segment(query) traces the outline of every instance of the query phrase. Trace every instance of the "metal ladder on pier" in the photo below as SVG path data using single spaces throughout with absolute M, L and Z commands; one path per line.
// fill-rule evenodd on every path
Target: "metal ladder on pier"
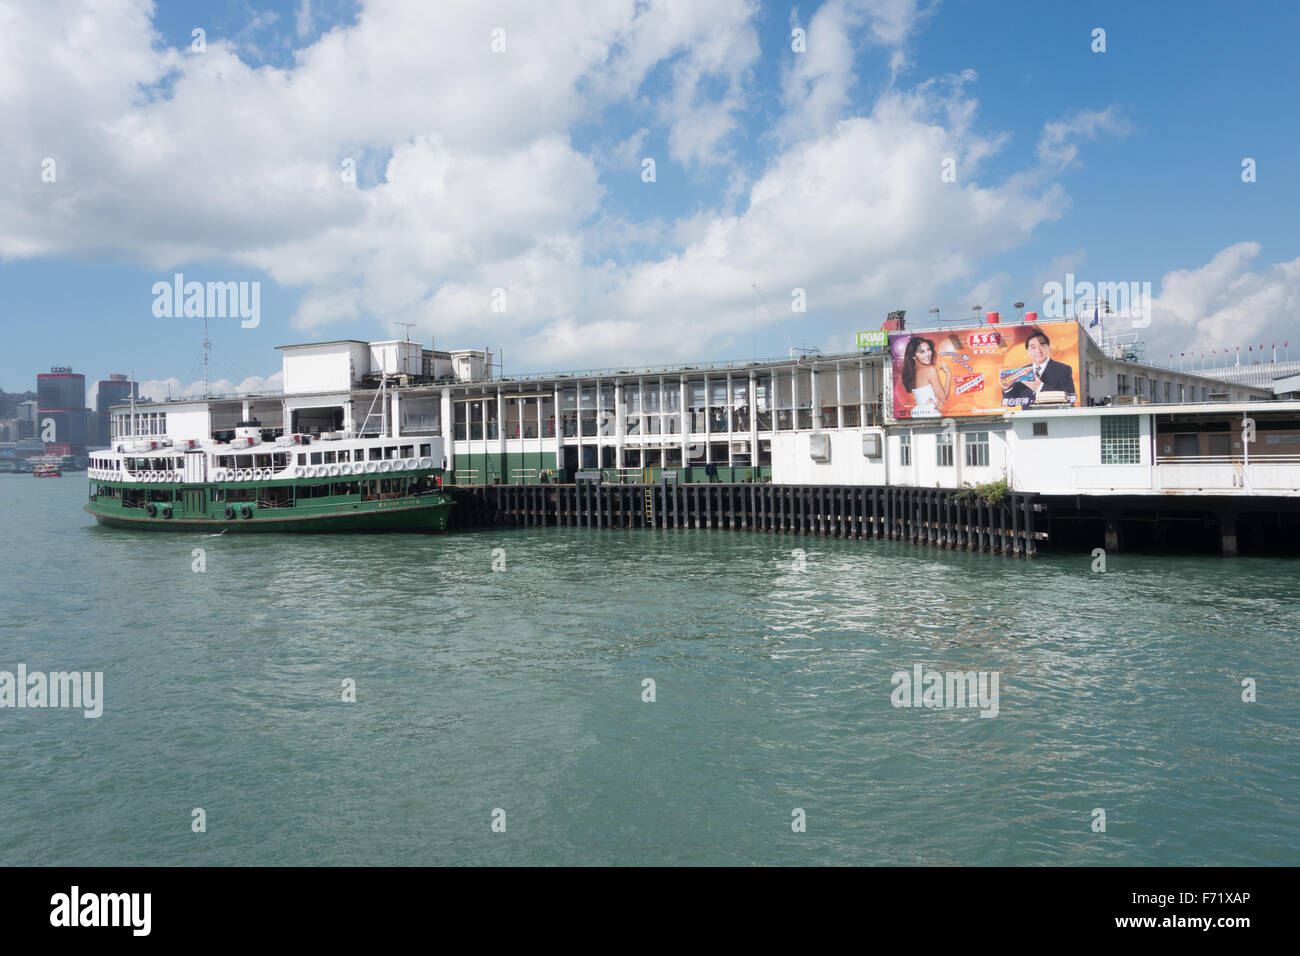
M 645 519 L 646 527 L 654 527 L 654 491 L 653 486 L 647 486 L 644 491 L 645 511 Z

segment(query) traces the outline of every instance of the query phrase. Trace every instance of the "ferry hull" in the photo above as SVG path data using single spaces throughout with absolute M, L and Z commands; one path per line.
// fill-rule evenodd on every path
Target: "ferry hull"
M 330 514 L 300 515 L 289 517 L 270 516 L 265 510 L 254 510 L 251 518 L 152 517 L 100 511 L 91 504 L 84 509 L 103 526 L 138 530 L 201 533 L 361 533 L 372 532 L 443 533 L 446 529 L 451 506 L 450 502 L 426 504 L 344 511 Z

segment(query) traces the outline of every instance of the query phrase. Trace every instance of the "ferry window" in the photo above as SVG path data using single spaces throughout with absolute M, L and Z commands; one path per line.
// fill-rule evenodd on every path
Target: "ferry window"
M 369 460 L 378 460 L 382 458 L 382 449 L 377 447 L 371 447 L 369 450 Z
M 899 464 L 902 466 L 910 466 L 912 463 L 911 435 L 904 435 L 899 437 Z
M 384 450 L 386 458 L 392 460 L 400 456 L 397 455 L 398 450 L 397 446 L 387 446 Z
M 255 457 L 256 467 L 266 468 L 271 466 L 271 455 L 257 455 Z
M 954 465 L 953 442 L 953 436 L 950 434 L 938 434 L 936 444 L 936 465 L 940 467 L 950 467 Z
M 350 462 L 350 454 L 351 454 L 349 450 L 342 450 L 338 452 L 338 462 Z
M 431 455 L 431 444 L 420 444 L 420 457 L 427 457 Z M 529 437 L 535 437 L 535 430 L 534 435 Z
M 332 451 L 324 452 L 324 463 L 329 464 L 336 463 L 336 453 Z
M 1136 416 L 1116 415 L 1101 418 L 1101 464 L 1139 464 L 1141 460 L 1140 451 L 1139 426 Z
M 1034 437 L 1046 437 L 1048 434 L 1048 422 L 1034 422 L 1032 433 Z
M 401 446 L 399 458 L 409 458 L 414 456 L 414 445 L 408 445 L 406 446 Z
M 283 469 L 288 463 L 288 453 L 277 453 L 272 456 L 273 466 L 277 469 Z
M 332 486 L 332 494 L 335 496 L 345 496 L 356 495 L 359 491 L 359 482 L 348 482 L 334 483 Z
M 987 431 L 967 433 L 964 437 L 965 447 L 965 465 L 972 467 L 985 467 L 989 465 L 990 454 L 989 435 Z
M 318 465 L 322 463 L 323 452 L 315 452 L 310 454 L 310 463 L 313 465 Z
M 299 453 L 297 456 L 297 465 L 303 465 L 307 464 L 307 455 L 304 453 Z
M 236 456 L 237 467 L 244 469 L 253 467 L 252 462 L 253 456 L 249 455 Z

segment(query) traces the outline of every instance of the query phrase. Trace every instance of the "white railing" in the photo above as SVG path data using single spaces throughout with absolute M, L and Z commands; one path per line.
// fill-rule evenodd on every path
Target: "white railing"
M 480 472 L 476 469 L 458 469 L 453 472 L 453 483 L 458 484 L 471 484 L 476 483 Z

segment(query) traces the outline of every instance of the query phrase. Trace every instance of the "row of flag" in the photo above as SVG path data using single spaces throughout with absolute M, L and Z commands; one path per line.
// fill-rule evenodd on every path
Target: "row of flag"
M 1202 358 L 1211 355 L 1218 354 L 1218 350 L 1212 349 L 1208 353 L 1203 351 L 1198 354 Z M 1181 352 L 1177 353 L 1178 357 L 1186 357 L 1190 354 L 1192 357 L 1196 357 L 1196 352 L 1190 353 Z M 1232 350 L 1225 348 L 1222 353 L 1231 354 Z M 1253 346 L 1248 346 L 1248 353 L 1254 351 Z M 1261 344 L 1259 347 L 1260 351 L 1265 351 L 1265 347 Z M 1290 344 L 1284 341 L 1283 347 L 1287 348 Z M 1275 342 L 1271 347 L 1274 351 L 1277 347 Z M 1235 349 L 1238 353 L 1241 347 L 1236 345 Z M 1172 359 L 1176 354 L 1170 353 L 1169 357 Z

